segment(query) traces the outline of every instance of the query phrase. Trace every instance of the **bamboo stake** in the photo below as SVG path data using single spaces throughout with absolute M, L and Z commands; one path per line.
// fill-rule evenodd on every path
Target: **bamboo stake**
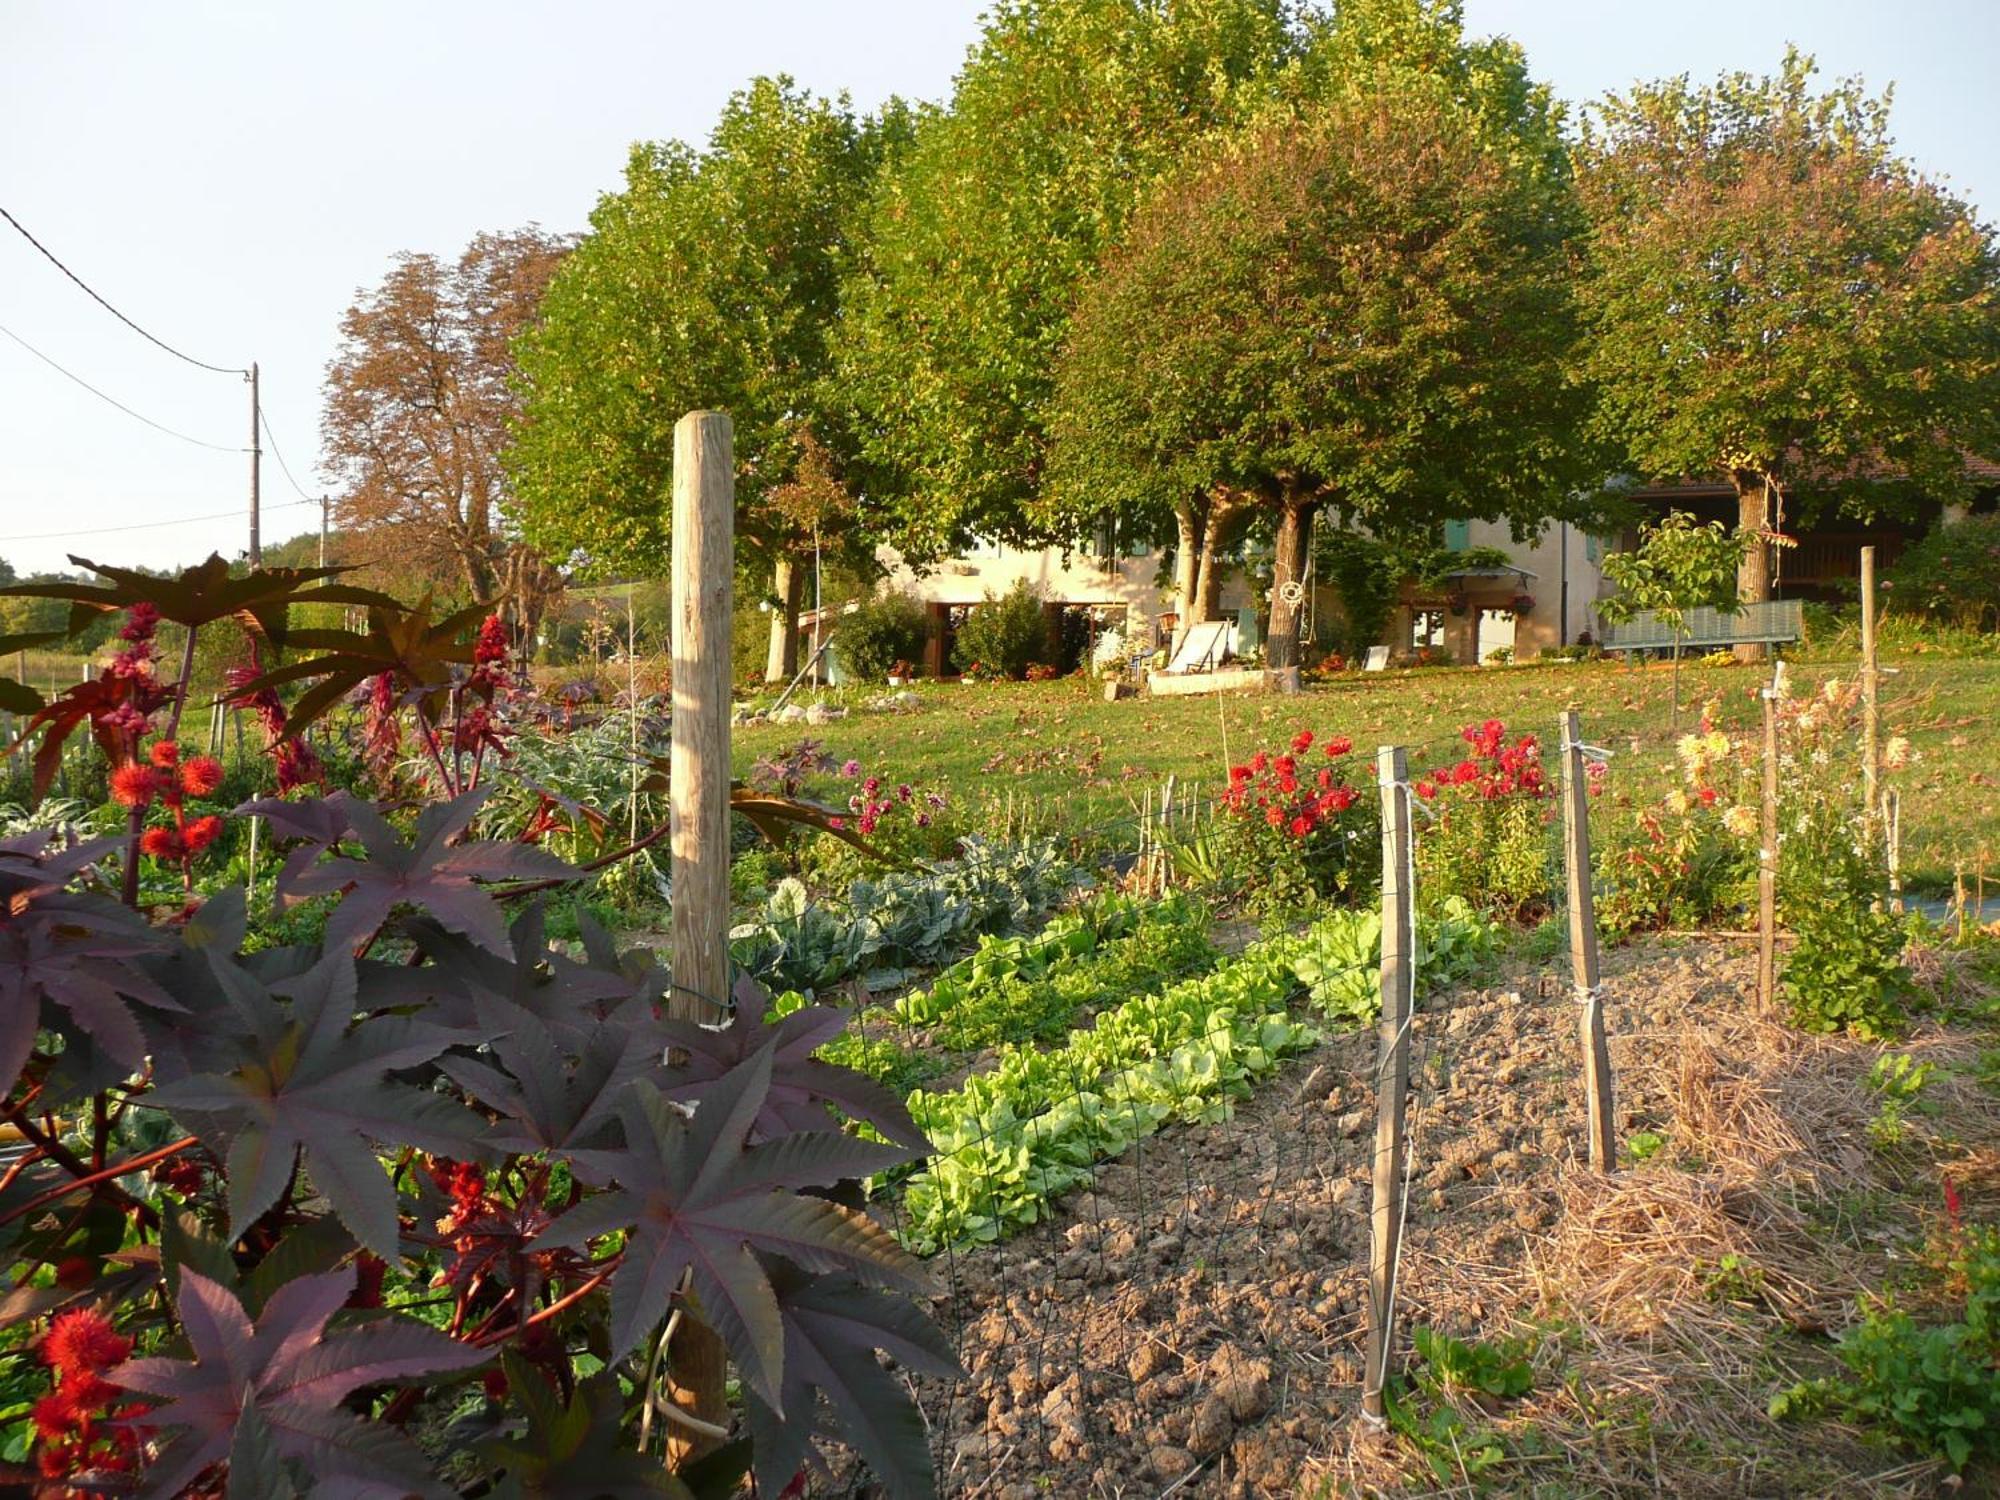
M 1560 730 L 1564 756 L 1564 841 L 1573 983 L 1580 1008 L 1580 1027 L 1587 1101 L 1589 1157 L 1594 1170 L 1607 1173 L 1614 1170 L 1614 1087 L 1599 989 L 1599 944 L 1594 912 L 1585 751 L 1580 739 L 1579 716 L 1573 709 L 1561 715 Z
M 1775 1007 L 1775 913 L 1778 824 L 1778 744 L 1776 686 L 1768 686 L 1762 690 L 1764 743 L 1763 752 L 1759 864 L 1759 947 L 1757 973 L 1757 1001 L 1760 1014 L 1771 1016 Z
M 1860 553 L 1862 736 L 1864 823 L 1866 841 L 1872 863 L 1879 799 L 1879 679 L 1877 655 L 1875 589 L 1875 547 L 1863 546 Z

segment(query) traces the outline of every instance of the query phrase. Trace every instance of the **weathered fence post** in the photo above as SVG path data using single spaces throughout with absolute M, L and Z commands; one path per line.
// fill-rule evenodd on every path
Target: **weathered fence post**
M 1378 1030 L 1378 1118 L 1374 1148 L 1371 1211 L 1371 1249 L 1363 1399 L 1363 1418 L 1378 1428 L 1385 1421 L 1384 1396 L 1393 1338 L 1394 1304 L 1401 1229 L 1401 1196 L 1406 1148 L 1405 1116 L 1409 1071 L 1409 1030 L 1413 1009 L 1414 909 L 1407 757 L 1402 747 L 1382 747 L 1378 752 L 1378 781 L 1382 803 L 1382 929 L 1380 974 L 1381 1006 Z
M 1585 748 L 1580 739 L 1578 712 L 1571 710 L 1561 715 L 1560 728 L 1563 757 L 1564 850 L 1573 981 L 1580 1008 L 1580 1027 L 1587 1100 L 1589 1155 L 1593 1170 L 1606 1173 L 1614 1170 L 1614 1088 L 1599 989 L 1599 943 L 1594 911 Z
M 666 1009 L 674 1018 L 713 1023 L 728 997 L 731 620 L 733 571 L 733 428 L 727 413 L 696 411 L 682 417 L 675 427 L 672 507 L 670 824 L 673 988 Z M 667 1399 L 707 1424 L 726 1423 L 724 1349 L 714 1334 L 684 1318 L 669 1343 Z M 685 1455 L 713 1447 L 683 1432 L 670 1439 L 669 1453 Z
M 1871 545 L 1860 548 L 1861 652 L 1862 733 L 1864 825 L 1871 862 L 1874 855 L 1879 812 L 1879 675 L 1878 671 L 1875 584 L 1875 548 Z
M 1759 1012 L 1767 1017 L 1773 1013 L 1775 992 L 1776 880 L 1778 829 L 1778 761 L 1777 681 L 1775 673 L 1773 683 L 1760 690 L 1763 712 L 1763 753 L 1760 826 L 1757 997 Z

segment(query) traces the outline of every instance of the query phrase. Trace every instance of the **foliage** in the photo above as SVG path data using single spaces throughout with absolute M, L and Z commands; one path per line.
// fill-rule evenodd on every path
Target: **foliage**
M 1269 634 L 1272 665 L 1294 665 L 1299 610 L 1282 585 L 1303 580 L 1311 518 L 1324 507 L 1345 527 L 1407 534 L 1456 517 L 1543 521 L 1583 475 L 1587 457 L 1567 438 L 1581 414 L 1581 393 L 1561 375 L 1575 331 L 1569 304 L 1566 243 L 1579 223 L 1560 156 L 1557 113 L 1520 67 L 1464 79 L 1386 49 L 1194 151 L 1148 197 L 1077 302 L 1051 405 L 1050 495 L 1057 508 L 1080 515 L 1162 516 L 1190 494 L 1225 495 L 1276 529 L 1279 590 Z M 1340 9 L 1332 33 L 1370 23 Z
M 501 905 L 573 873 L 533 843 L 468 836 L 490 788 L 473 786 L 444 800 L 266 796 L 227 816 L 260 818 L 285 853 L 277 892 L 329 907 L 323 936 L 277 945 L 253 940 L 241 886 L 171 906 L 157 924 L 105 893 L 115 838 L 58 844 L 45 828 L 0 843 L 0 1085 L 25 1151 L 0 1180 L 0 1238 L 15 1291 L 0 1314 L 3 1347 L 40 1350 L 55 1386 L 35 1407 L 33 1463 L 52 1487 L 143 1493 L 596 1494 L 622 1474 L 631 1493 L 724 1495 L 749 1463 L 774 1495 L 800 1473 L 820 1430 L 844 1434 L 894 1495 L 934 1492 L 921 1420 L 876 1358 L 949 1375 L 950 1353 L 910 1297 L 923 1273 L 856 1205 L 860 1178 L 914 1162 L 925 1146 L 904 1104 L 877 1084 L 812 1055 L 837 1038 L 840 1015 L 809 1006 L 772 1021 L 755 986 L 740 986 L 718 1027 L 659 1017 L 671 981 L 645 950 L 622 954 L 594 922 L 579 922 L 579 950 L 550 945 L 539 904 Z M 670 1400 L 661 1365 L 673 1326 L 712 1330 L 741 1376 L 744 1442 L 671 1473 L 638 1413 Z M 119 753 L 113 784 L 130 804 L 126 869 L 150 799 L 206 795 L 218 771 L 176 750 L 186 679 L 84 714 L 94 739 Z M 484 628 L 471 675 L 387 668 L 385 722 L 417 711 L 431 692 L 462 698 L 491 661 Z M 372 605 L 384 639 L 420 639 L 432 664 L 449 646 L 424 610 Z M 151 603 L 128 606 L 126 675 L 150 680 Z M 264 607 L 295 581 L 254 575 L 219 592 Z M 460 1432 L 443 1467 L 404 1434 Z M 757 792 L 758 819 L 822 814 Z M 265 640 L 281 635 L 283 604 L 251 620 Z
M 1260 749 L 1245 762 L 1229 767 L 1227 784 L 1219 800 L 1221 837 L 1219 883 L 1246 897 L 1254 911 L 1296 914 L 1320 901 L 1364 892 L 1380 875 L 1374 841 L 1380 828 L 1374 799 L 1362 795 L 1348 780 L 1353 741 L 1343 734 L 1319 738 L 1303 729 L 1277 754 Z
M 1460 731 L 1469 753 L 1453 765 L 1430 772 L 1413 782 L 1419 805 L 1434 812 L 1434 820 L 1413 829 L 1419 910 L 1434 910 L 1454 896 L 1476 908 L 1518 922 L 1528 920 L 1549 904 L 1554 880 L 1550 831 L 1554 817 L 1552 788 L 1543 773 L 1537 737 L 1525 733 L 1510 743 L 1501 720 L 1491 718 Z
M 937 967 L 977 934 L 1017 931 L 1056 906 L 1077 882 L 1077 871 L 1058 855 L 1054 840 L 1005 851 L 968 839 L 962 857 L 929 872 L 893 873 L 878 880 L 858 880 L 834 903 L 817 902 L 798 879 L 783 880 L 758 916 L 733 928 L 730 937 L 734 960 L 774 989 L 819 990 L 857 976 L 873 990 L 887 988 L 907 969 Z
M 978 663 L 999 674 L 1017 681 L 1026 676 L 1029 665 L 1046 661 L 1052 649 L 1048 616 L 1040 592 L 1025 579 L 1020 579 L 998 600 L 989 591 L 983 604 L 974 607 L 958 630 L 955 646 L 956 663 L 964 668 Z
M 924 1254 L 955 1244 L 989 1242 L 1042 1218 L 1051 1199 L 1089 1180 L 1093 1161 L 1118 1154 L 1173 1119 L 1191 1122 L 1226 1118 L 1249 1084 L 1318 1040 L 1311 1027 L 1291 1019 L 1285 1006 L 1299 986 L 1292 967 L 1302 940 L 1284 937 L 1259 943 L 1210 973 L 1132 997 L 1048 1051 L 1021 1042 L 1002 1047 L 993 1066 L 947 1094 L 912 1093 L 908 1105 L 938 1154 L 903 1185 L 905 1243 Z
M 500 460 L 518 404 L 510 342 L 533 323 L 545 288 L 568 250 L 568 240 L 530 227 L 505 234 L 480 233 L 453 264 L 423 253 L 400 253 L 379 285 L 362 291 L 340 319 L 341 344 L 327 367 L 321 429 L 326 472 L 340 488 L 337 521 L 369 559 L 384 558 L 400 576 L 419 571 L 427 583 L 474 601 L 495 601 L 505 591 L 527 636 L 531 636 L 556 581 L 547 565 L 507 539 L 503 512 L 510 500 Z
M 1948 1269 L 1964 1300 L 1957 1321 L 1924 1325 L 1888 1297 L 1868 1307 L 1862 1321 L 1842 1334 L 1837 1351 L 1847 1375 L 1793 1386 L 1772 1400 L 1771 1415 L 1782 1418 L 1830 1407 L 1844 1417 L 1874 1425 L 1920 1454 L 1941 1456 L 1958 1472 L 1973 1458 L 2000 1456 L 2000 1276 L 2000 1231 L 1956 1229 Z
M 1901 1030 L 1914 989 L 1901 958 L 1903 939 L 1900 923 L 1886 913 L 1853 907 L 1793 917 L 1788 925 L 1798 938 L 1782 966 L 1781 985 L 1794 1024 L 1813 1032 L 1845 1031 L 1864 1039 L 1883 1039 Z
M 1440 1389 L 1473 1392 L 1498 1398 L 1516 1398 L 1526 1395 L 1533 1387 L 1533 1366 L 1519 1347 L 1460 1341 L 1429 1327 L 1420 1327 L 1412 1334 L 1416 1352 L 1426 1364 L 1421 1378 Z
M 684 412 L 725 410 L 732 419 L 738 484 L 737 539 L 771 579 L 788 648 L 795 653 L 801 569 L 819 533 L 827 549 L 866 567 L 873 551 L 864 527 L 821 525 L 847 506 L 841 471 L 846 444 L 827 348 L 857 216 L 875 173 L 908 128 L 901 105 L 892 102 L 878 119 L 858 120 L 845 99 L 817 100 L 783 77 L 758 79 L 729 98 L 704 150 L 677 143 L 640 143 L 630 152 L 624 188 L 599 200 L 586 235 L 549 286 L 540 323 L 517 344 L 525 404 L 506 463 L 519 496 L 518 520 L 528 540 L 557 557 L 576 553 L 596 571 L 658 572 L 667 557 L 674 426 Z
M 2000 511 L 1968 516 L 1935 527 L 1901 555 L 1887 583 L 1888 596 L 1898 610 L 1921 611 L 1969 629 L 1991 630 L 2000 627 Z
M 1217 953 L 1206 936 L 1207 912 L 1179 894 L 1142 908 L 1125 896 L 1104 897 L 1056 918 L 1033 937 L 986 938 L 975 953 L 936 977 L 929 986 L 900 997 L 893 1010 L 905 1024 L 926 1028 L 934 1042 L 955 1050 L 1058 1038 L 1082 1015 L 1135 993 L 1163 986 L 1213 962 Z
M 836 642 L 834 649 L 850 677 L 861 681 L 874 682 L 884 680 L 899 661 L 922 661 L 933 627 L 924 606 L 912 595 L 891 591 L 863 600 L 858 607 L 838 617 L 834 627 Z
M 1698 607 L 1735 609 L 1739 563 L 1756 538 L 1715 521 L 1703 526 L 1686 512 L 1670 511 L 1663 519 L 1642 526 L 1637 550 L 1611 553 L 1603 559 L 1603 572 L 1620 591 L 1595 605 L 1600 617 L 1614 623 L 1630 619 L 1640 611 L 1651 611 L 1678 636 L 1684 632 L 1686 612 Z
M 1294 967 L 1317 1012 L 1331 1020 L 1361 1025 L 1371 1024 L 1380 1016 L 1381 912 L 1373 908 L 1331 912 L 1311 926 Z M 1462 897 L 1448 898 L 1434 915 L 1419 916 L 1414 988 L 1417 998 L 1449 985 L 1479 981 L 1494 969 L 1503 939 L 1500 926 L 1474 910 Z
M 1766 527 L 1766 484 L 1778 481 L 1809 502 L 1845 490 L 1864 515 L 1889 503 L 1878 482 L 1901 477 L 1922 494 L 1948 498 L 1967 492 L 1963 453 L 1995 451 L 2000 375 L 2000 258 L 1968 207 L 1891 152 L 1887 99 L 1869 99 L 1855 80 L 1812 93 L 1813 62 L 1792 51 L 1775 78 L 1734 74 L 1700 87 L 1683 76 L 1606 98 L 1586 123 L 1578 176 L 1592 224 L 1588 270 L 1578 289 L 1590 332 L 1581 369 L 1600 394 L 1596 423 L 1642 478 L 1721 473 L 1738 486 L 1746 526 Z M 1761 552 L 1751 553 L 1756 574 L 1748 598 L 1763 597 Z
M 956 82 L 949 108 L 924 115 L 908 156 L 882 178 L 868 214 L 863 259 L 845 292 L 838 341 L 839 384 L 853 405 L 868 491 L 889 507 L 892 538 L 908 557 L 935 558 L 980 537 L 1016 541 L 1036 530 L 1026 511 L 1040 488 L 1053 357 L 1063 342 L 1076 289 L 1118 234 L 1142 188 L 1202 132 L 1237 115 L 1247 97 L 1268 82 L 1293 44 L 1279 0 L 1213 0 L 1196 6 L 1122 0 L 1007 0 L 992 8 Z

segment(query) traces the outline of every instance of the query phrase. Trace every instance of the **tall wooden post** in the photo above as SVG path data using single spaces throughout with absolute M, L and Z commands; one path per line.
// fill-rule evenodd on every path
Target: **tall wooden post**
M 1864 821 L 1870 860 L 1875 857 L 1879 810 L 1879 676 L 1877 660 L 1875 579 L 1875 548 L 1871 545 L 1860 549 L 1862 736 Z
M 1883 811 L 1887 872 L 1891 911 L 1899 915 L 1905 911 L 1900 874 L 1900 793 L 1893 787 L 1883 792 Z
M 1414 995 L 1414 892 L 1411 888 L 1411 835 L 1406 751 L 1400 747 L 1382 747 L 1378 752 L 1378 782 L 1382 803 L 1382 935 L 1380 972 L 1381 1010 L 1378 1031 L 1378 1114 L 1373 1163 L 1371 1248 L 1363 1405 L 1364 1418 L 1378 1428 L 1385 1420 L 1384 1396 L 1393 1338 L 1395 1284 L 1402 1224 L 1401 1198 L 1406 1148 L 1405 1115 L 1409 1073 L 1409 1037 Z
M 1607 1038 L 1599 992 L 1599 942 L 1594 913 L 1585 752 L 1580 740 L 1579 715 L 1572 709 L 1561 716 L 1560 731 L 1564 757 L 1564 843 L 1573 981 L 1580 1008 L 1580 1030 L 1586 1087 L 1589 1157 L 1594 1170 L 1608 1172 L 1614 1169 L 1614 1093 Z
M 733 550 L 733 427 L 725 412 L 695 412 L 682 417 L 675 428 L 672 507 L 670 820 L 673 989 L 666 1006 L 670 1017 L 707 1022 L 719 1020 L 728 995 L 730 728 Z M 726 1423 L 724 1347 L 712 1332 L 684 1318 L 669 1344 L 667 1398 L 705 1423 Z M 668 1443 L 670 1456 L 683 1457 L 714 1447 L 677 1430 Z
M 1757 1001 L 1760 1014 L 1771 1016 L 1775 1007 L 1775 906 L 1778 827 L 1778 758 L 1777 691 L 1775 683 L 1762 689 L 1764 745 L 1763 752 L 1759 868 L 1759 940 L 1757 974 Z

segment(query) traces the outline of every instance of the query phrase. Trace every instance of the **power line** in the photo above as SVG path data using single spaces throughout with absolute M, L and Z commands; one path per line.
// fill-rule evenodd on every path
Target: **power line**
M 266 414 L 260 405 L 258 415 L 265 435 L 285 477 L 303 502 L 320 505 L 321 501 L 318 497 L 310 496 L 293 476 L 278 444 Z
M 199 447 L 225 453 L 243 453 L 247 449 L 214 444 L 164 425 L 135 410 L 82 379 L 5 326 L 0 324 L 0 332 L 38 359 L 97 397 L 144 424 L 158 431 Z
M 105 533 L 123 532 L 167 527 L 240 517 L 240 509 L 223 512 L 112 526 L 93 526 L 86 531 L 68 530 L 8 536 L 0 536 L 0 543 L 5 543 L 87 537 Z M 303 505 L 317 505 L 319 501 L 307 499 L 293 502 L 283 502 L 269 509 L 294 508 Z
M 38 240 L 4 207 L 0 207 L 0 215 L 67 277 L 108 312 L 153 344 L 189 364 L 214 373 L 247 375 L 247 371 L 237 367 L 218 366 L 196 359 L 167 343 L 136 323 L 87 284 Z

